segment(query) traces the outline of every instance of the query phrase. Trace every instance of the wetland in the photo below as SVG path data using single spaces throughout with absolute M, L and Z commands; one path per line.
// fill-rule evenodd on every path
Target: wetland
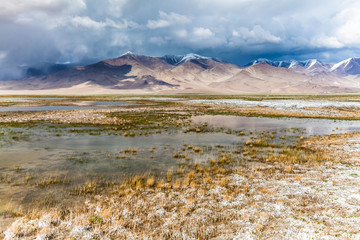
M 118 96 L 0 97 L 0 217 L 1 225 L 0 236 L 6 239 L 19 238 L 27 239 L 40 238 L 62 238 L 70 236 L 74 238 L 157 238 L 214 239 L 279 237 L 279 229 L 290 238 L 301 234 L 306 237 L 331 237 L 354 238 L 360 234 L 356 226 L 360 223 L 360 192 L 353 187 L 358 186 L 359 154 L 360 110 L 357 104 L 358 95 L 324 95 L 322 100 L 317 96 L 249 96 L 205 96 L 201 95 L 177 96 Z M 143 208 L 149 209 L 145 214 Z

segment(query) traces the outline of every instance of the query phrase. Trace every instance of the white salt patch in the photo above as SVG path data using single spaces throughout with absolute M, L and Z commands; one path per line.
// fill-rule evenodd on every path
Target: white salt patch
M 249 101 L 238 99 L 226 99 L 224 100 L 189 100 L 188 102 L 207 104 L 224 105 L 236 106 L 247 107 L 270 107 L 279 110 L 298 111 L 306 113 L 319 113 L 319 111 L 306 110 L 305 108 L 329 108 L 329 112 L 333 108 L 353 108 L 360 109 L 360 102 L 345 102 L 325 101 L 315 100 L 311 101 L 299 100 L 277 100 Z

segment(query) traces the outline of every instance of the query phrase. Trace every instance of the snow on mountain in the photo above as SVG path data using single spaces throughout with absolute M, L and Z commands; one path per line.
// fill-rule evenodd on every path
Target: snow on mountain
M 183 55 L 166 55 L 161 58 L 163 59 L 168 63 L 172 65 L 178 65 L 181 60 L 183 59 Z
M 250 66 L 255 64 L 258 63 L 265 63 L 275 67 L 281 67 L 290 69 L 291 68 L 298 66 L 305 66 L 306 64 L 306 62 L 301 62 L 293 60 L 287 61 L 273 61 L 268 59 L 262 58 L 260 58 L 256 60 L 245 66 Z
M 9 89 L 37 90 L 42 89 L 65 89 L 88 84 L 102 89 L 127 91 L 132 90 L 142 92 L 152 92 L 171 91 L 175 92 L 234 93 L 290 93 L 294 92 L 301 93 L 336 92 L 359 91 L 359 75 L 348 78 L 347 74 L 360 73 L 360 59 L 350 59 L 338 64 L 333 68 L 335 72 L 330 72 L 330 65 L 314 59 L 303 61 L 273 61 L 266 59 L 259 59 L 254 61 L 246 68 L 222 62 L 216 59 L 195 54 L 177 55 L 167 55 L 163 57 L 153 57 L 127 52 L 116 58 L 106 59 L 93 64 L 70 67 L 59 71 L 39 74 L 34 70 L 34 74 L 26 78 L 18 80 L 4 86 Z M 344 71 L 346 74 L 338 74 L 338 71 Z
M 128 51 L 124 53 L 119 56 L 120 57 L 128 55 L 136 55 L 132 52 L 130 51 Z
M 196 59 L 210 59 L 209 57 L 205 57 L 197 54 L 191 53 L 189 54 L 184 55 L 181 61 L 180 62 L 180 63 L 185 62 Z
M 166 55 L 161 58 L 173 65 L 177 65 L 193 60 L 212 60 L 219 61 L 218 59 L 207 57 L 192 53 L 188 53 L 190 54 L 182 55 Z
M 347 59 L 333 65 L 330 70 L 333 71 L 335 71 L 337 69 L 341 66 L 346 67 L 350 62 L 352 58 L 348 58 L 350 59 Z
M 264 58 L 260 58 L 256 60 L 255 60 L 245 66 L 250 66 L 254 65 L 258 63 L 265 63 L 275 67 L 284 67 L 288 68 L 288 63 L 284 61 L 274 61 Z
M 305 66 L 306 68 L 310 68 L 316 65 L 316 63 L 318 63 L 320 62 L 316 59 L 312 59 L 305 61 Z
M 324 70 L 328 68 L 327 64 L 323 63 L 316 59 L 312 59 L 304 61 L 288 60 L 290 61 L 274 61 L 263 58 L 261 58 L 254 61 L 247 65 L 245 66 L 250 66 L 255 64 L 263 62 L 275 67 L 281 67 L 298 71 L 302 70 L 306 70 L 308 71 L 313 70 L 316 68 L 320 68 Z
M 300 62 L 293 60 L 291 60 L 287 63 L 290 63 L 286 66 L 289 66 L 286 68 L 290 69 L 298 66 L 303 66 L 302 62 Z
M 350 58 L 335 64 L 331 67 L 331 71 L 339 74 L 343 74 L 356 75 L 360 74 L 360 58 Z

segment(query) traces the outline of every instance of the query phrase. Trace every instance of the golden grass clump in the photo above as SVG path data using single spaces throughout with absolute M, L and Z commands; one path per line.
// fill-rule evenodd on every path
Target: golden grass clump
M 192 180 L 195 179 L 195 172 L 194 171 L 190 171 L 188 174 L 188 179 Z
M 228 155 L 224 155 L 219 159 L 218 164 L 222 165 L 225 164 L 229 164 L 230 162 L 230 157 Z
M 153 177 L 151 177 L 147 179 L 146 186 L 151 188 L 155 186 L 155 178 Z
M 166 180 L 167 182 L 171 182 L 172 181 L 173 171 L 171 170 L 169 170 L 166 175 Z
M 200 147 L 195 147 L 193 148 L 194 152 L 200 152 Z

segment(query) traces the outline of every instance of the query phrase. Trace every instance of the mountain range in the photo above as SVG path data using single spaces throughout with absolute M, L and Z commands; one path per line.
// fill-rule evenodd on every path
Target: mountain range
M 281 67 L 294 70 L 294 71 L 302 73 L 305 72 L 309 73 L 310 72 L 319 72 L 336 73 L 343 76 L 350 75 L 360 75 L 360 58 L 350 58 L 335 64 L 330 64 L 324 63 L 316 59 L 312 59 L 304 61 L 297 61 L 293 60 L 289 61 L 272 61 L 264 58 L 253 61 L 245 66 L 250 66 L 260 62 L 268 64 L 275 67 Z
M 50 65 L 42 69 L 34 67 L 27 69 L 27 77 L 22 79 L 0 82 L 0 93 L 15 93 L 19 92 L 34 93 L 80 93 L 84 94 L 111 93 L 243 93 L 315 93 L 338 92 L 360 92 L 360 58 L 351 58 L 335 64 L 324 63 L 315 59 L 304 61 L 273 61 L 266 59 L 258 59 L 244 66 L 240 66 L 223 62 L 219 59 L 201 56 L 196 54 L 178 55 L 167 55 L 163 57 L 151 57 L 127 52 L 116 58 L 103 60 L 94 64 L 77 66 L 69 65 Z

